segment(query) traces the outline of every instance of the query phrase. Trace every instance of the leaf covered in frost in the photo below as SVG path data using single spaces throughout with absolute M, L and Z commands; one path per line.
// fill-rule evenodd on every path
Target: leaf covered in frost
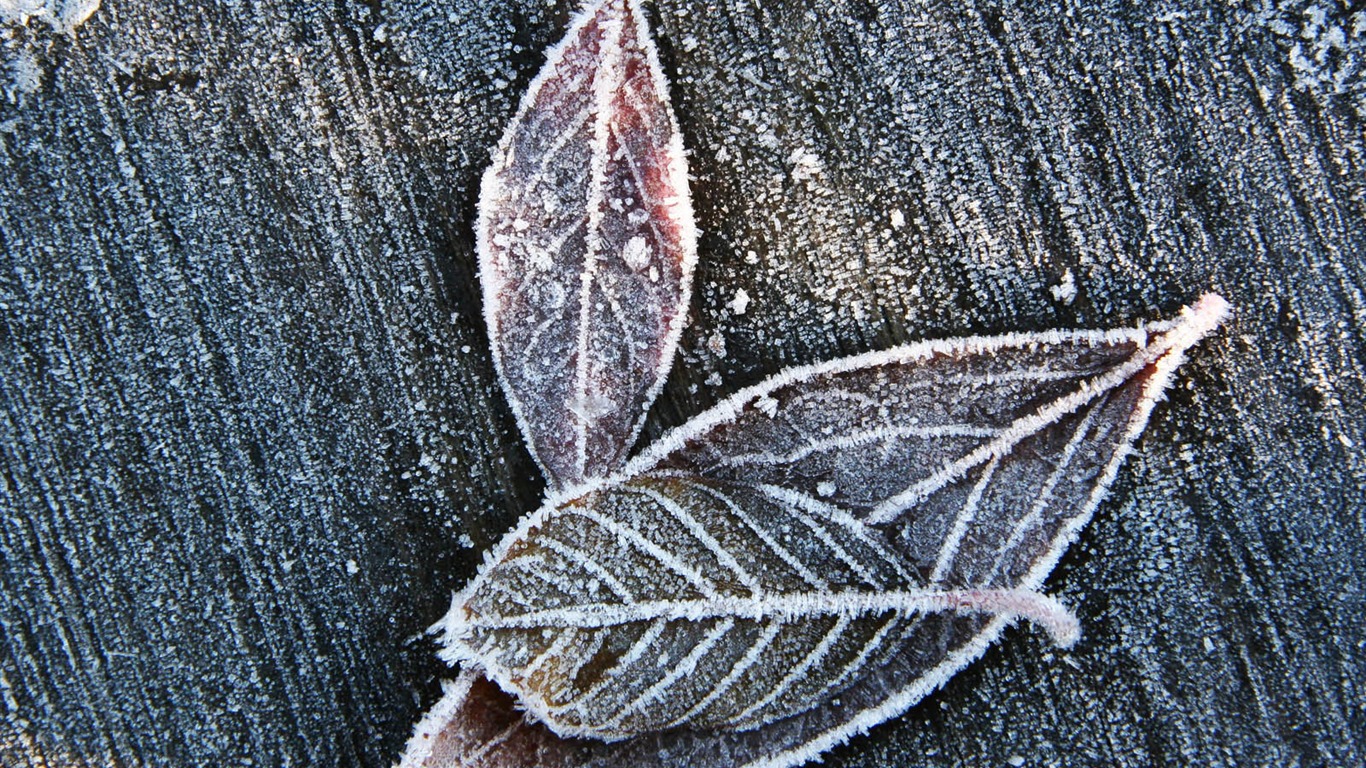
M 574 19 L 564 41 L 550 50 L 545 66 L 532 82 L 483 179 L 476 232 L 487 325 L 502 384 L 529 447 L 555 488 L 570 486 L 618 469 L 669 369 L 686 316 L 696 240 L 681 138 L 667 98 L 667 86 L 639 7 L 634 0 L 607 0 L 592 5 Z
M 677 727 L 746 730 L 807 710 L 847 687 L 898 650 L 897 638 L 924 613 L 949 610 L 1028 614 L 1053 623 L 1064 641 L 1075 636 L 1075 623 L 1066 611 L 1039 594 L 1006 590 L 927 590 L 883 543 L 881 533 L 835 508 L 744 483 L 718 483 L 681 475 L 644 475 L 588 494 L 535 515 L 507 552 L 460 596 L 445 625 L 448 661 L 474 663 L 507 690 L 516 691 L 532 716 L 562 735 L 614 740 Z
M 931 574 L 931 582 L 961 586 L 1012 586 L 1093 510 L 1187 348 L 1221 323 L 1228 309 L 1223 299 L 1209 294 L 1174 321 L 1107 331 L 1052 332 L 930 341 L 789 370 L 733 396 L 654 443 L 628 467 L 625 474 L 679 472 L 775 487 L 796 496 L 838 505 L 869 524 L 890 526 L 895 548 L 913 565 Z

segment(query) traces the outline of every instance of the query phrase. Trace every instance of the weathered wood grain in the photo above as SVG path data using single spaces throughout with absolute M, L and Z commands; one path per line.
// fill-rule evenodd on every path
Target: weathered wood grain
M 9 765 L 388 765 L 448 672 L 421 631 L 438 618 L 487 545 L 539 500 L 540 481 L 495 383 L 478 305 L 472 225 L 478 177 L 520 94 L 572 10 L 567 3 L 293 3 L 106 3 L 70 36 L 39 19 L 0 25 L 0 610 L 0 762 Z M 693 323 L 645 438 L 778 369 L 926 337 L 1105 325 L 1169 314 L 1212 287 L 1239 310 L 1229 329 L 1197 349 L 1096 519 L 1048 583 L 1081 615 L 1085 637 L 1065 654 L 1020 631 L 907 715 L 831 756 L 840 765 L 1358 764 L 1366 760 L 1366 629 L 1366 458 L 1366 139 L 1365 22 L 1340 4 L 896 3 L 657 2 L 653 20 L 690 157 L 701 240 Z

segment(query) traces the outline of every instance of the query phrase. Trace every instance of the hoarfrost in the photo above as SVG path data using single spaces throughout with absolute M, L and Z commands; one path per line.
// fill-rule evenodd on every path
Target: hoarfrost
M 729 306 L 733 313 L 737 316 L 744 315 L 749 307 L 750 301 L 750 297 L 744 288 L 738 288 Z
M 27 24 L 31 19 L 40 19 L 49 23 L 54 29 L 67 34 L 74 34 L 75 30 L 89 19 L 100 8 L 101 0 L 0 0 L 0 23 L 19 25 Z

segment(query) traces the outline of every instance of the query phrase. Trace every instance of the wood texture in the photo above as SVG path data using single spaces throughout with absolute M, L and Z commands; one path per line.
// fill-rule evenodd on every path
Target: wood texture
M 494 380 L 478 303 L 472 226 L 478 178 L 521 93 L 571 12 L 568 3 L 262 3 L 106 3 L 70 35 L 37 18 L 0 25 L 0 647 L 0 763 L 7 765 L 388 765 L 450 672 L 421 631 L 439 617 L 486 547 L 539 500 L 541 482 Z M 1084 639 L 1064 653 L 1033 632 L 1016 632 L 907 715 L 832 753 L 832 765 L 1348 765 L 1366 762 L 1366 629 L 1366 418 L 1366 81 L 1362 19 L 1338 4 L 849 3 L 657 2 L 653 21 L 690 158 L 701 241 L 692 327 L 644 439 L 780 368 L 927 338 L 1061 327 L 1106 327 L 1171 313 L 1213 288 L 1238 310 L 1229 328 L 1196 350 L 1093 522 L 1048 582 L 1081 616 Z

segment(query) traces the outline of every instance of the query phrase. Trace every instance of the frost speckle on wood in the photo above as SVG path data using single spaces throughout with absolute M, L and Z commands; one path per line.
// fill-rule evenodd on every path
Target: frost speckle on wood
M 636 0 L 599 0 L 576 17 L 525 96 L 484 177 L 477 234 L 488 327 L 501 382 L 529 447 L 549 479 L 550 493 L 492 552 L 440 624 L 445 659 L 463 666 L 460 677 L 416 729 L 404 766 L 663 764 L 794 766 L 902 712 L 976 657 L 1013 621 L 1027 617 L 1065 647 L 1078 638 L 1078 621 L 1060 602 L 1039 592 L 1042 582 L 1097 506 L 1189 348 L 1220 325 L 1229 309 L 1221 298 L 1208 294 L 1174 320 L 1109 331 L 1056 331 L 922 342 L 785 371 L 721 402 L 626 460 L 647 411 L 672 363 L 688 302 L 696 239 L 682 145 L 659 64 Z M 818 155 L 800 149 L 789 156 L 791 181 L 815 181 L 824 170 Z M 1075 292 L 1068 273 L 1054 297 L 1067 303 Z M 740 290 L 728 306 L 744 314 L 749 297 Z M 724 355 L 720 332 L 707 346 Z
M 1266 3 L 1253 14 L 1253 20 L 1271 31 L 1283 48 L 1286 61 L 1294 77 L 1294 87 L 1312 92 L 1326 100 L 1338 97 L 1347 97 L 1359 115 L 1366 115 L 1366 55 L 1363 51 L 1363 44 L 1366 40 L 1366 11 L 1344 4 L 1338 7 L 1281 3 Z
M 67 0 L 63 2 L 48 0 L 0 0 L 0 24 L 22 27 L 32 20 L 43 20 L 56 32 L 74 36 L 76 29 L 87 21 L 99 8 L 101 0 Z M 4 89 L 10 102 L 22 105 L 26 98 L 41 89 L 45 73 L 37 55 L 37 48 L 23 37 L 6 34 L 0 42 L 0 60 L 5 71 L 6 82 Z
M 65 0 L 57 3 L 52 0 L 4 0 L 0 5 L 0 23 L 23 25 L 31 19 L 40 19 L 46 21 L 55 29 L 68 34 L 73 34 L 78 27 L 86 22 L 100 8 L 101 0 Z

